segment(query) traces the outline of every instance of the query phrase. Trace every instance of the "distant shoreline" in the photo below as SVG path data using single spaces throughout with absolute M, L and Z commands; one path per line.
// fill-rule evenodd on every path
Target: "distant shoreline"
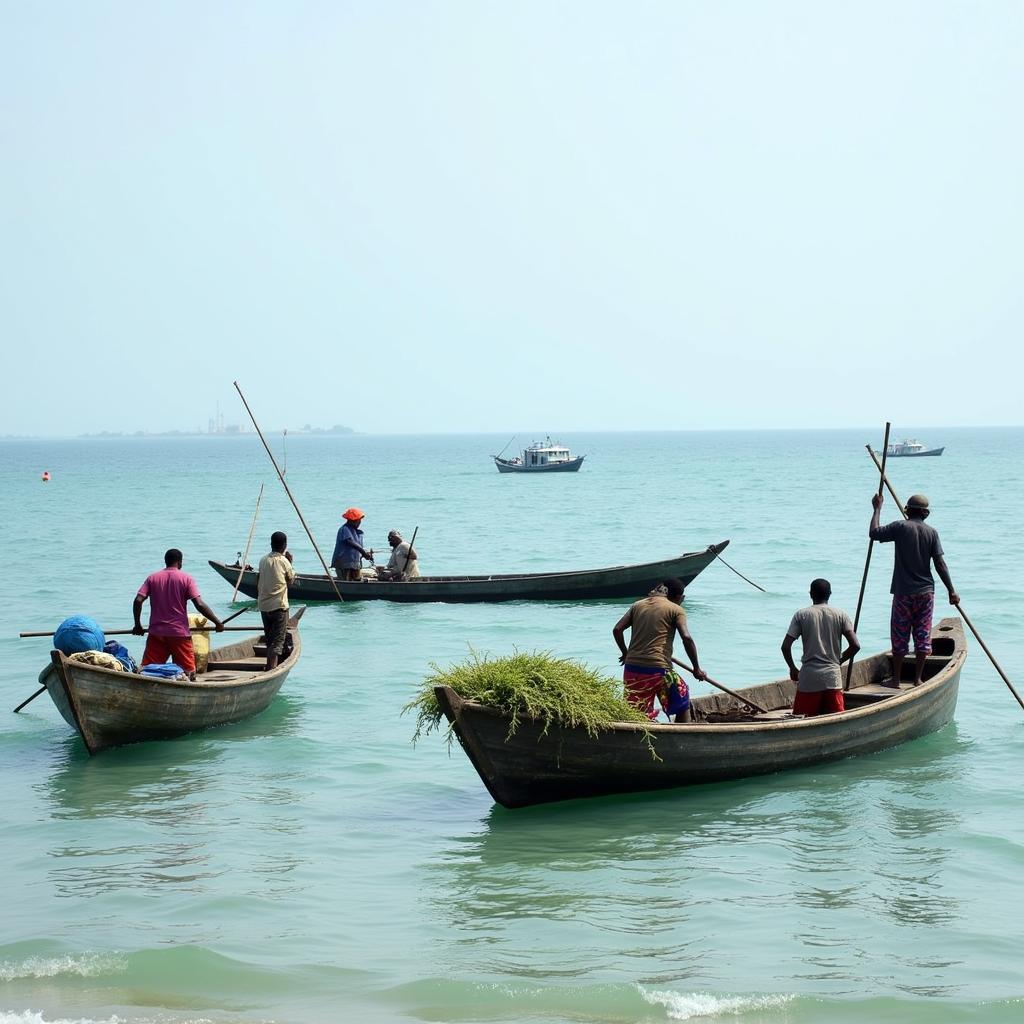
M 85 440 L 139 440 L 180 438 L 184 439 L 207 438 L 213 439 L 234 438 L 249 438 L 258 436 L 254 431 L 237 429 L 211 433 L 206 431 L 126 432 L 118 432 L 106 431 L 73 435 L 20 435 L 12 434 L 0 435 L 0 440 L 7 441 L 15 440 L 26 441 Z M 360 434 L 352 428 L 344 427 L 303 429 L 281 428 L 272 429 L 270 433 L 275 436 L 283 432 L 295 436 L 347 436 Z
M 560 438 L 663 434 L 682 435 L 695 434 L 822 434 L 864 432 L 866 436 L 880 433 L 876 425 L 832 427 L 717 427 L 664 429 L 660 428 L 605 430 L 583 429 L 557 431 Z M 239 438 L 257 438 L 255 431 L 226 431 L 219 433 L 178 431 L 158 432 L 106 432 L 72 435 L 30 435 L 10 434 L 0 435 L 0 441 L 150 440 L 154 439 Z M 507 437 L 510 430 L 495 430 L 394 432 L 358 431 L 352 428 L 298 430 L 287 428 L 287 435 L 299 437 L 466 437 Z M 916 426 L 900 430 L 902 435 L 941 435 L 947 432 L 966 431 L 1015 431 L 1024 429 L 1024 424 L 1007 424 L 987 425 L 966 424 L 954 426 Z M 285 428 L 276 427 L 264 432 L 269 436 L 280 437 Z M 519 437 L 535 437 L 530 431 L 521 431 Z

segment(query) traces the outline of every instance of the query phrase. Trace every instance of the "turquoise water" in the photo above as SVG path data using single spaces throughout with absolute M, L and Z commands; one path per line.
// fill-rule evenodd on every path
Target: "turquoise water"
M 399 712 L 434 662 L 445 664 L 468 652 L 548 648 L 617 671 L 611 630 L 624 602 L 582 604 L 313 606 L 303 621 L 304 657 L 267 713 L 238 725 L 90 757 L 44 695 L 17 716 L 0 710 L 0 767 L 4 781 L 0 934 L 0 1024 L 52 1021 L 152 1022 L 641 1021 L 1019 1021 L 1024 1005 L 1019 959 L 1024 943 L 1024 827 L 1019 809 L 1024 713 L 972 642 L 955 723 L 936 735 L 875 756 L 782 775 L 666 793 L 507 811 L 494 806 L 462 753 L 434 735 L 412 748 L 413 722 Z M 832 579 L 835 603 L 854 611 L 876 473 L 863 448 L 871 431 L 598 435 L 564 438 L 589 457 L 581 473 L 547 478 L 499 476 L 487 458 L 507 437 L 288 437 L 288 482 L 326 550 L 346 506 L 365 508 L 368 540 L 383 550 L 388 528 L 415 529 L 425 573 L 579 568 L 660 558 L 730 538 L 726 559 L 769 591 L 762 595 L 715 563 L 691 586 L 686 604 L 704 665 L 716 679 L 738 685 L 783 675 L 779 643 L 813 576 Z M 2 708 L 11 709 L 33 691 L 49 645 L 15 638 L 20 630 L 53 628 L 66 614 L 90 613 L 109 628 L 128 627 L 134 591 L 168 546 L 181 546 L 208 602 L 224 610 L 231 594 L 204 559 L 233 557 L 245 543 L 260 482 L 266 481 L 257 555 L 273 528 L 287 529 L 298 565 L 313 570 L 317 560 L 255 437 L 213 439 L 1 442 L 2 506 L 9 537 L 0 563 L 7 590 L 0 626 Z M 1011 677 L 1024 687 L 1018 625 L 1024 564 L 1015 526 L 1024 497 L 1024 430 L 919 430 L 946 455 L 889 464 L 898 493 L 927 492 L 965 608 Z M 876 549 L 860 631 L 866 652 L 886 647 L 890 551 Z

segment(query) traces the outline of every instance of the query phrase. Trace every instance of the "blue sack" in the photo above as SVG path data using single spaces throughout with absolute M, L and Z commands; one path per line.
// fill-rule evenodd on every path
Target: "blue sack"
M 88 651 L 103 651 L 105 640 L 102 629 L 94 620 L 86 616 L 71 616 L 60 624 L 54 634 L 53 643 L 54 648 L 67 655 Z
M 183 676 L 187 679 L 187 674 L 184 669 L 172 662 L 161 664 L 148 664 L 141 669 L 141 674 L 167 679 L 176 679 Z
M 127 648 L 115 640 L 109 640 L 104 646 L 104 651 L 117 659 L 122 665 L 126 671 L 133 673 L 138 673 L 138 668 L 137 664 L 128 651 Z

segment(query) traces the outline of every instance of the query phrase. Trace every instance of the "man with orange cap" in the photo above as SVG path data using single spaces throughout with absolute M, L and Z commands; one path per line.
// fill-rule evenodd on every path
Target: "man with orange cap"
M 336 570 L 339 580 L 359 581 L 361 577 L 361 560 L 365 559 L 373 563 L 373 551 L 364 547 L 361 525 L 365 515 L 359 508 L 351 507 L 343 513 L 344 522 L 338 532 L 331 565 Z

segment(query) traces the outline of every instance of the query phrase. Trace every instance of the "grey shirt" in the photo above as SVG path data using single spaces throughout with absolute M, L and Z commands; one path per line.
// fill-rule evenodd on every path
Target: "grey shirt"
M 848 629 L 852 631 L 853 624 L 848 615 L 842 610 L 823 603 L 801 609 L 795 613 L 787 631 L 788 636 L 802 640 L 801 668 L 799 672 L 798 691 L 803 692 L 816 692 L 842 689 L 840 662 L 843 644 L 843 634 Z
M 934 590 L 934 580 L 931 574 L 930 565 L 933 559 L 944 554 L 937 531 L 920 519 L 895 520 L 870 532 L 871 539 L 882 543 L 893 542 L 895 547 L 894 567 L 890 592 L 895 595 L 912 595 Z

